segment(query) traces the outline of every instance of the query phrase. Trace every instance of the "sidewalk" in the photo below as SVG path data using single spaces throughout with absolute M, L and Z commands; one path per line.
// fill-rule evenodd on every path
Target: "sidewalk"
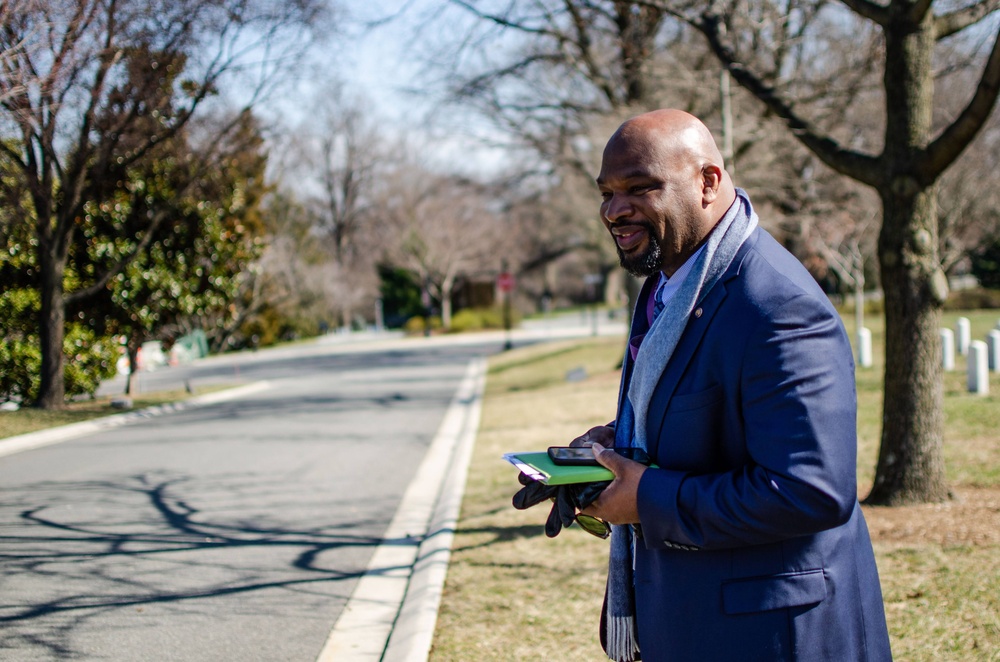
M 44 429 L 20 435 L 0 439 L 0 457 L 27 450 L 44 447 L 103 430 L 110 429 L 170 413 L 236 399 L 262 390 L 268 387 L 267 381 L 260 381 L 180 401 L 139 410 L 104 416 L 81 422 Z
M 479 421 L 486 373 L 486 360 L 481 358 L 470 362 L 465 376 L 415 477 L 409 486 L 380 546 L 375 551 L 364 574 L 332 631 L 317 662 L 373 662 L 384 661 L 421 662 L 427 659 L 433 638 L 437 615 Z

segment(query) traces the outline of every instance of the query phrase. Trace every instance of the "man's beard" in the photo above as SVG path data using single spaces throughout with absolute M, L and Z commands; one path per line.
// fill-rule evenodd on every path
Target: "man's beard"
M 620 265 L 628 272 L 634 276 L 641 278 L 651 276 L 662 269 L 662 251 L 659 243 L 654 237 L 651 227 L 645 226 L 647 234 L 647 249 L 641 253 L 628 256 L 616 244 Z

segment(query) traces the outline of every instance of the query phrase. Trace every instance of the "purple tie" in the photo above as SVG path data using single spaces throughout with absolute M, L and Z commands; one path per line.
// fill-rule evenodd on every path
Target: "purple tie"
M 662 299 L 662 293 L 663 289 L 666 284 L 667 280 L 662 280 L 654 294 L 654 304 L 652 316 L 652 320 L 655 320 L 664 309 L 665 305 Z

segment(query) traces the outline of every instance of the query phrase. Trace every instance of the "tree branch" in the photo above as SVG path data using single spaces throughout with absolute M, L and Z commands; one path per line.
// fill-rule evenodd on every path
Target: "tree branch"
M 1000 0 L 983 0 L 971 6 L 962 8 L 935 18 L 935 28 L 936 38 L 940 40 L 950 36 L 968 27 L 977 23 L 990 14 L 1000 8 Z
M 869 0 L 841 0 L 842 3 L 857 14 L 881 26 L 885 26 L 889 21 L 891 16 L 889 7 L 878 4 Z
M 0 154 L 5 156 L 16 165 L 18 169 L 23 171 L 27 170 L 28 166 L 22 159 L 20 153 L 11 149 L 7 141 L 0 140 Z
M 543 35 L 559 39 L 563 36 L 558 33 L 542 27 L 531 27 L 522 22 L 516 21 L 500 15 L 483 12 L 468 2 L 461 0 L 449 0 L 454 4 L 470 12 L 479 18 L 485 20 L 492 22 L 502 27 L 514 29 L 528 34 L 539 35 Z
M 152 241 L 157 228 L 170 214 L 166 211 L 162 211 L 155 214 L 142 238 L 135 246 L 131 252 L 120 260 L 111 268 L 98 278 L 90 285 L 81 289 L 66 293 L 64 297 L 65 304 L 69 306 L 95 295 L 106 287 L 110 280 L 123 271 L 133 261 L 143 254 Z
M 600 68 L 596 62 L 592 48 L 592 43 L 589 32 L 591 28 L 590 24 L 570 0 L 566 0 L 564 4 L 571 17 L 576 34 L 576 40 L 571 42 L 579 50 L 581 59 L 589 77 L 601 91 L 611 104 L 615 102 L 615 93 L 613 84 L 600 72 Z
M 918 164 L 918 172 L 924 182 L 931 183 L 953 162 L 975 137 L 989 117 L 995 105 L 1000 89 L 1000 31 L 998 33 L 978 86 L 970 102 L 957 118 L 933 141 L 929 144 Z
M 934 0 L 905 0 L 903 3 L 898 0 L 890 0 L 890 11 L 892 11 L 894 4 L 898 4 L 906 8 L 904 12 L 910 22 L 917 24 L 922 22 L 930 10 Z
M 455 92 L 456 96 L 465 97 L 474 96 L 481 93 L 493 81 L 512 76 L 537 63 L 545 62 L 558 63 L 563 58 L 559 54 L 539 53 L 527 56 L 509 65 L 497 70 L 490 71 L 474 78 L 462 84 L 460 88 Z
M 765 83 L 746 67 L 739 63 L 731 47 L 724 43 L 720 28 L 721 22 L 719 16 L 703 15 L 700 20 L 690 23 L 707 38 L 710 47 L 735 80 L 763 103 L 786 124 L 795 137 L 825 163 L 838 172 L 872 186 L 879 186 L 882 176 L 878 158 L 843 148 L 838 142 L 828 136 L 823 135 L 805 119 L 796 113 L 791 104 L 780 96 L 775 88 Z
M 89 286 L 64 294 L 67 305 L 74 304 L 93 296 L 105 288 L 110 281 L 121 272 L 133 261 L 142 255 L 156 237 L 156 231 L 173 211 L 169 209 L 157 211 L 146 227 L 143 236 L 130 253 L 126 255 L 103 274 L 98 276 Z M 241 114 L 235 114 L 213 137 L 210 142 L 202 146 L 196 153 L 198 157 L 190 166 L 190 173 L 182 185 L 173 194 L 178 197 L 184 196 L 214 168 L 221 167 L 221 162 L 225 160 L 225 155 L 217 150 L 219 145 L 241 121 Z

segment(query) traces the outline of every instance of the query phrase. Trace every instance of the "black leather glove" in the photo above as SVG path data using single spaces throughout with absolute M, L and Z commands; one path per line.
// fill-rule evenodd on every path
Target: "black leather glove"
M 523 487 L 513 496 L 512 503 L 516 509 L 524 510 L 550 498 L 554 502 L 545 525 L 545 532 L 548 537 L 555 537 L 563 528 L 573 523 L 578 512 L 591 504 L 612 481 L 603 481 L 552 486 L 533 480 L 522 472 L 517 478 Z

